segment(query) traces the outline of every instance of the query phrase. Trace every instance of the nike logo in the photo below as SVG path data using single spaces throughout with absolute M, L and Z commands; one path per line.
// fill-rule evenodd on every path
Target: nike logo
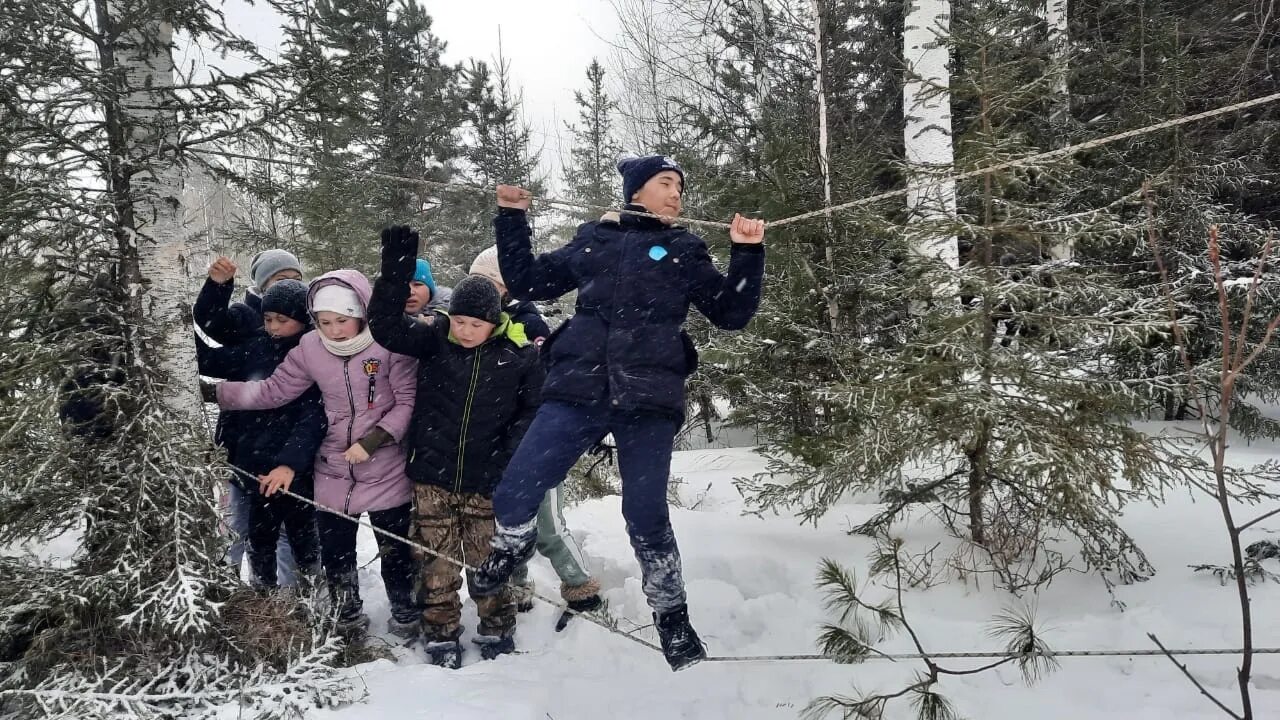
M 512 361 L 499 361 L 495 364 L 500 367 L 510 363 Z

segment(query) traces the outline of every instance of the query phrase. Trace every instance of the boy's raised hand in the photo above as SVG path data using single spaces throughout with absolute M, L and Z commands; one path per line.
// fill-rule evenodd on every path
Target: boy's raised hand
M 420 237 L 417 231 L 408 226 L 399 225 L 385 228 L 381 231 L 381 243 L 384 256 L 398 258 L 409 257 L 416 258 L 419 254 Z
M 739 244 L 760 244 L 764 241 L 765 221 L 746 218 L 736 213 L 731 223 L 730 234 L 732 242 Z
M 238 268 L 228 257 L 220 256 L 211 264 L 208 273 L 209 278 L 216 283 L 221 284 L 225 284 L 233 280 Z
M 528 210 L 531 204 L 532 193 L 525 189 L 517 186 L 505 185 L 498 185 L 496 189 L 498 206 L 501 207 Z
M 282 489 L 288 491 L 295 476 L 293 469 L 287 466 L 278 466 L 266 475 L 258 475 L 260 485 L 259 489 L 262 496 L 270 497 Z

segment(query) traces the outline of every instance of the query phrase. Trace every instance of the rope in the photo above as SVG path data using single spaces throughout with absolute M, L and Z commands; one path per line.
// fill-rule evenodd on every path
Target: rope
M 1007 161 L 961 173 L 928 180 L 922 185 L 890 191 L 848 202 L 800 214 L 768 223 L 768 227 L 778 227 L 872 203 L 882 200 L 906 195 L 922 188 L 949 182 L 957 182 L 978 177 L 997 171 L 1034 164 L 1045 160 L 1073 155 L 1079 152 L 1136 137 L 1273 102 L 1280 100 L 1280 92 L 1269 95 L 1141 127 L 1068 146 Z
M 885 653 L 873 652 L 861 659 L 868 660 L 880 659 L 892 661 L 922 659 L 994 659 L 1036 657 L 1055 658 L 1103 657 L 1184 656 L 1237 655 L 1243 652 L 1242 648 L 1190 648 L 1181 650 L 1171 650 L 1167 653 L 1157 649 L 1129 650 L 1069 650 L 1038 653 L 1017 653 L 994 651 L 977 651 L 924 653 Z M 785 654 L 780 655 L 724 656 L 710 656 L 704 660 L 710 662 L 772 662 L 795 661 L 821 661 L 838 662 L 833 656 L 818 654 Z M 1253 648 L 1252 654 L 1280 654 L 1280 647 L 1272 648 Z
M 461 570 L 475 572 L 477 568 L 450 556 L 431 549 L 417 542 L 377 527 L 341 511 L 331 508 L 281 487 L 279 492 L 313 507 L 320 511 L 337 516 L 434 557 L 442 559 Z M 515 591 L 530 595 L 574 616 L 582 618 L 612 633 L 652 650 L 662 652 L 661 647 L 641 638 L 628 634 L 606 624 L 591 614 L 580 612 L 526 587 L 520 587 L 508 582 L 503 586 Z M 258 482 L 257 476 L 231 464 L 224 464 L 227 468 L 254 483 Z
M 535 199 L 546 204 L 604 212 L 613 212 L 657 219 L 677 220 L 681 225 L 727 229 L 732 226 L 728 223 L 682 217 L 666 216 L 635 210 L 605 206 L 560 199 L 549 196 L 539 196 L 531 195 L 531 199 Z M 376 171 L 334 166 L 330 168 L 354 175 L 361 175 L 396 182 L 437 188 L 443 190 L 461 190 L 492 194 L 496 192 L 496 186 L 489 186 L 464 183 L 454 183 L 402 176 Z M 202 154 L 291 166 L 309 170 L 319 170 L 314 164 L 293 160 L 263 157 L 227 151 L 196 149 L 192 148 L 191 152 Z
M 1002 170 L 1030 165 L 1050 159 L 1070 156 L 1080 152 L 1136 137 L 1267 104 L 1280 100 L 1280 92 L 1193 114 L 1171 119 L 1048 151 L 1030 155 L 956 174 L 947 175 L 925 180 L 923 184 L 886 192 L 768 222 L 767 227 L 780 227 L 892 198 L 904 196 L 926 187 L 971 179 Z M 630 209 L 596 205 L 546 196 L 533 196 L 537 200 L 551 205 L 671 220 L 691 227 L 730 228 L 728 223 L 678 216 L 674 218 Z M 336 166 L 331 168 L 354 175 L 361 175 L 392 181 L 442 189 L 492 193 L 496 191 L 496 187 L 413 178 L 369 170 L 360 170 Z M 264 157 L 219 150 L 192 149 L 194 153 L 297 167 L 310 170 L 318 169 L 315 165 L 301 161 Z
M 1017 653 L 994 651 L 964 651 L 929 653 L 888 653 L 872 652 L 860 660 L 967 659 L 995 659 L 1040 656 L 1048 658 L 1087 657 L 1125 657 L 1166 656 L 1163 650 L 1144 649 L 1140 650 L 1069 650 L 1046 653 Z M 409 539 L 376 527 L 371 524 L 282 488 L 278 492 L 310 505 L 320 511 L 335 515 L 432 556 L 442 559 L 460 569 L 475 572 L 475 567 Z M 551 598 L 508 582 L 503 586 L 522 592 L 530 593 L 534 597 L 556 608 L 581 618 L 616 635 L 654 651 L 663 652 L 661 647 L 642 638 L 624 632 L 607 624 L 594 615 L 577 611 Z M 705 662 L 793 662 L 816 661 L 839 662 L 834 656 L 819 654 L 779 654 L 775 655 L 707 656 Z M 1178 656 L 1232 655 L 1242 654 L 1243 648 L 1190 648 L 1169 651 L 1167 655 Z M 257 477 L 228 463 L 226 468 L 256 483 Z M 1253 654 L 1280 654 L 1280 647 L 1254 648 Z

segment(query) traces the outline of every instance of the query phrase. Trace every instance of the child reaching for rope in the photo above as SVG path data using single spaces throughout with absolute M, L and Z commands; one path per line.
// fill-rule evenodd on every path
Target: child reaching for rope
M 535 257 L 526 213 L 532 195 L 518 187 L 499 186 L 495 226 L 501 274 L 512 297 L 524 300 L 550 300 L 577 289 L 576 314 L 542 346 L 549 368 L 541 406 L 494 494 L 494 508 L 498 524 L 489 556 L 475 574 L 472 590 L 477 595 L 496 594 L 534 550 L 537 533 L 535 516 L 545 492 L 561 483 L 578 457 L 608 432 L 616 438 L 623 491 L 622 510 L 667 661 L 675 671 L 704 659 L 707 653 L 689 621 L 680 557 L 669 519 L 666 494 L 674 438 L 683 420 L 685 378 L 696 369 L 697 353 L 682 327 L 691 304 L 722 329 L 742 329 L 754 315 L 761 295 L 764 266 L 764 222 L 735 216 L 729 235 L 733 241 L 728 272 L 722 275 L 714 266 L 703 239 L 667 220 L 625 213 L 616 221 L 585 222 L 567 246 Z M 627 209 L 674 218 L 681 210 L 685 175 L 669 157 L 649 156 L 620 163 Z
M 216 391 L 219 404 L 223 409 L 260 410 L 278 407 L 296 399 L 315 383 L 322 395 L 329 426 L 314 463 L 315 501 L 351 517 L 318 513 L 321 558 L 335 605 L 339 629 L 349 633 L 361 632 L 369 623 L 360 597 L 356 553 L 356 525 L 349 520 L 367 512 L 371 524 L 403 538 L 410 530 L 412 490 L 405 472 L 405 455 L 400 445 L 406 434 L 415 401 L 417 361 L 392 352 L 375 342 L 365 321 L 371 290 L 368 280 L 356 270 L 331 271 L 310 284 L 306 302 L 318 329 L 305 334 L 268 379 L 255 382 L 223 382 Z M 414 561 L 409 546 L 376 534 L 381 557 L 381 573 L 391 609 L 390 631 L 406 638 L 417 633 L 418 611 L 412 600 Z
M 499 292 L 490 281 L 479 275 L 468 276 L 453 289 L 448 316 L 435 316 L 428 324 L 405 314 L 404 309 L 419 243 L 418 233 L 400 225 L 382 232 L 381 270 L 370 307 L 370 324 L 375 338 L 389 349 L 419 359 L 418 398 L 410 434 L 408 474 L 415 483 L 416 514 L 414 536 L 438 556 L 421 558 L 422 630 L 430 663 L 449 668 L 461 667 L 461 576 L 452 558 L 474 566 L 487 556 L 494 530 L 492 491 L 536 411 L 544 376 L 537 350 L 524 335 L 524 328 L 502 311 Z M 515 601 L 507 592 L 475 597 L 480 624 L 474 640 L 486 660 L 514 651 Z

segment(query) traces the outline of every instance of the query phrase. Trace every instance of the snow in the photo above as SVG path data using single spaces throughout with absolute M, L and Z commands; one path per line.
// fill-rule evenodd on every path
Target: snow
M 462 670 L 446 671 L 425 664 L 418 648 L 394 646 L 395 662 L 384 660 L 351 669 L 357 687 L 367 691 L 367 701 L 337 709 L 311 711 L 311 720 L 373 720 L 387 717 L 534 720 L 588 718 L 794 718 L 813 699 L 824 694 L 899 689 L 920 667 L 917 663 L 878 661 L 846 666 L 825 662 L 707 662 L 673 674 L 658 653 L 576 618 L 562 634 L 552 631 L 558 612 L 542 603 L 520 618 L 517 639 L 520 654 L 484 663 L 468 640 L 475 625 L 474 606 L 466 603 L 467 653 Z M 684 558 L 692 619 L 713 655 L 813 654 L 820 624 L 829 618 L 814 582 L 820 558 L 836 558 L 865 580 L 869 539 L 847 535 L 846 529 L 870 516 L 879 506 L 848 501 L 813 527 L 784 515 L 747 516 L 732 480 L 761 471 L 765 463 L 748 448 L 677 452 L 673 467 L 683 505 L 697 509 L 673 508 L 673 520 Z M 1233 588 L 1187 568 L 1193 563 L 1226 563 L 1227 544 L 1216 505 L 1173 493 L 1165 506 L 1131 506 L 1123 520 L 1159 570 L 1148 582 L 1118 587 L 1113 599 L 1095 576 L 1064 575 L 1032 601 L 1046 640 L 1055 649 L 1153 649 L 1146 633 L 1154 631 L 1169 648 L 1238 646 L 1239 628 Z M 942 688 L 963 716 L 997 720 L 1205 719 L 1221 716 L 1163 657 L 1061 658 L 1061 668 L 1033 687 L 1025 686 L 1015 668 L 943 681 Z M 604 588 L 610 610 L 625 632 L 651 623 L 616 497 L 588 502 L 568 510 L 568 522 Z M 907 614 L 931 651 L 1000 650 L 985 628 L 995 613 L 1022 602 L 1006 593 L 953 580 L 926 590 L 906 593 Z M 1280 647 L 1280 587 L 1266 583 L 1253 586 L 1256 645 Z M 1280 656 L 1256 656 L 1254 706 L 1260 718 L 1280 716 Z M 1239 656 L 1204 656 L 1185 659 L 1206 685 L 1228 703 L 1238 703 L 1233 674 Z M 388 611 L 378 578 L 373 537 L 361 531 L 362 580 L 375 629 L 385 628 Z M 896 528 L 911 548 L 923 549 L 946 538 L 932 521 L 921 519 Z M 1274 455 L 1274 446 L 1233 447 L 1235 463 L 1253 465 Z M 559 583 L 541 557 L 530 568 L 542 592 L 555 597 Z M 1280 531 L 1280 517 L 1250 529 L 1246 542 Z M 887 652 L 912 650 L 906 636 L 892 636 L 877 647 Z M 908 704 L 890 705 L 886 719 L 915 717 Z M 978 661 L 953 661 L 949 667 L 975 667 Z M 650 629 L 637 634 L 656 642 Z

